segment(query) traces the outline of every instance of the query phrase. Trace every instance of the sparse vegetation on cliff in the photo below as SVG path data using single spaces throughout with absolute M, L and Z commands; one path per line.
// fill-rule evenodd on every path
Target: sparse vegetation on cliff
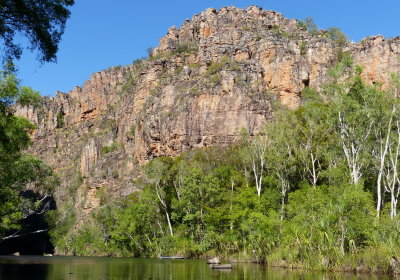
M 185 57 L 192 53 L 197 51 L 198 50 L 198 46 L 196 44 L 188 42 L 189 43 L 183 43 L 177 44 L 177 45 L 174 49 L 167 51 L 160 51 L 156 54 L 152 53 L 154 52 L 153 48 L 149 53 L 149 61 L 153 61 L 161 59 L 168 59 L 172 57 L 173 56 L 177 55 Z
M 118 149 L 119 146 L 118 143 L 114 142 L 111 145 L 107 146 L 103 146 L 101 149 L 102 154 L 106 154 L 114 151 Z

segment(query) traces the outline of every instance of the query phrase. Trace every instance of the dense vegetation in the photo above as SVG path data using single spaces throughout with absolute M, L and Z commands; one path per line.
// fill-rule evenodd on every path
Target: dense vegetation
M 180 255 L 195 257 L 219 255 L 276 264 L 328 269 L 364 266 L 375 269 L 387 269 L 390 259 L 399 253 L 400 225 L 397 213 L 400 189 L 399 166 L 400 148 L 399 77 L 394 75 L 391 87 L 384 90 L 378 85 L 371 86 L 364 84 L 361 78 L 362 69 L 353 65 L 349 55 L 340 53 L 340 61 L 330 71 L 331 82 L 318 92 L 307 87 L 302 93 L 303 105 L 296 110 L 277 110 L 274 118 L 259 135 L 247 135 L 244 129 L 242 139 L 234 146 L 193 150 L 175 158 L 156 158 L 143 168 L 143 177 L 135 182 L 142 189 L 126 198 L 111 202 L 104 198 L 101 208 L 94 213 L 91 223 L 80 226 L 78 230 L 71 230 L 76 222 L 74 216 L 54 211 L 48 212 L 48 220 L 54 223 L 51 233 L 54 244 L 67 254 L 135 256 Z M 56 183 L 49 168 L 36 158 L 23 152 L 30 143 L 29 134 L 35 127 L 24 119 L 14 115 L 12 105 L 38 102 L 38 94 L 31 89 L 20 87 L 13 71 L 0 71 L 0 242 L 34 232 L 23 222 L 30 216 L 43 213 L 49 207 L 42 202 L 50 196 Z M 46 5 L 45 17 L 34 15 L 38 8 L 35 1 L 2 1 L 0 12 L 13 15 L 12 21 L 2 21 L 2 34 L 6 52 L 4 59 L 20 58 L 21 48 L 13 42 L 15 32 L 26 32 L 31 40 L 32 47 L 40 50 L 42 62 L 54 60 L 60 38 L 73 1 L 38 1 Z M 340 45 L 346 38 L 336 29 L 330 29 L 327 35 Z M 302 23 L 306 29 L 316 33 L 316 27 L 310 19 Z M 115 143 L 101 151 L 105 155 L 118 147 Z M 56 116 L 58 128 L 65 125 L 61 114 Z M 222 66 L 216 64 L 206 74 L 212 79 L 216 68 Z M 183 46 L 177 50 L 183 53 L 190 51 L 193 46 Z M 83 179 L 78 175 L 76 186 Z
M 40 97 L 39 93 L 27 87 L 21 87 L 15 75 L 9 70 L 0 71 L 0 244 L 6 240 L 16 238 L 24 235 L 46 231 L 47 227 L 39 229 L 34 225 L 25 222 L 33 217 L 48 209 L 52 191 L 57 182 L 50 168 L 44 164 L 41 160 L 23 151 L 25 150 L 31 142 L 30 135 L 35 126 L 25 119 L 14 115 L 14 110 L 12 106 L 17 103 L 23 105 L 34 104 L 39 102 Z
M 383 91 L 380 85 L 366 85 L 361 79 L 362 69 L 353 65 L 348 54 L 342 53 L 339 61 L 330 71 L 330 82 L 319 93 L 307 87 L 302 93 L 303 105 L 296 110 L 278 110 L 273 119 L 258 136 L 250 136 L 244 129 L 242 139 L 234 146 L 192 150 L 176 158 L 156 158 L 143 168 L 143 177 L 135 182 L 142 190 L 118 201 L 109 202 L 105 199 L 100 209 L 93 214 L 93 222 L 66 236 L 65 232 L 74 222 L 67 217 L 52 232 L 54 243 L 66 253 L 81 255 L 155 256 L 176 254 L 191 257 L 219 255 L 270 263 L 326 269 L 364 267 L 386 270 L 390 260 L 399 250 L 399 220 L 397 214 L 397 204 L 400 187 L 398 162 L 400 149 L 400 118 L 398 94 L 399 80 L 394 74 L 391 87 Z
M 23 48 L 17 41 L 25 36 L 31 50 L 38 50 L 38 59 L 42 62 L 55 61 L 59 43 L 65 28 L 66 21 L 70 15 L 68 8 L 74 4 L 73 0 L 60 1 L 56 0 L 0 0 L 0 40 L 3 52 L 0 56 L 5 64 L 0 71 L 0 252 L 4 254 L 8 250 L 3 242 L 8 240 L 39 233 L 46 232 L 48 228 L 41 228 L 43 224 L 47 226 L 41 215 L 49 209 L 53 190 L 58 180 L 53 174 L 49 166 L 45 165 L 41 160 L 25 152 L 31 142 L 30 135 L 36 127 L 27 120 L 14 114 L 14 106 L 18 104 L 24 106 L 30 105 L 35 106 L 40 102 L 40 94 L 29 87 L 21 86 L 16 74 L 16 70 L 13 61 L 21 58 Z

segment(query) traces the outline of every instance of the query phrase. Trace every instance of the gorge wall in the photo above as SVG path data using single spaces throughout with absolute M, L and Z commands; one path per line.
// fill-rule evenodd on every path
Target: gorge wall
M 230 144 L 239 139 L 242 130 L 246 130 L 250 135 L 255 135 L 272 116 L 275 101 L 295 109 L 301 102 L 301 92 L 307 86 L 318 89 L 328 81 L 327 71 L 336 60 L 338 51 L 349 51 L 355 63 L 364 66 L 363 77 L 370 84 L 380 83 L 384 87 L 388 86 L 391 74 L 400 71 L 400 38 L 386 39 L 380 36 L 369 37 L 358 43 L 349 42 L 340 46 L 322 30 L 313 34 L 298 25 L 298 21 L 285 18 L 279 13 L 252 6 L 245 10 L 228 6 L 219 10 L 209 9 L 185 21 L 180 28 L 171 27 L 149 58 L 135 62 L 125 67 L 115 67 L 93 74 L 82 87 L 76 87 L 68 93 L 57 92 L 54 98 L 43 98 L 41 106 L 17 108 L 17 114 L 26 117 L 37 125 L 30 150 L 49 164 L 60 177 L 60 184 L 54 192 L 58 205 L 64 208 L 66 215 L 71 212 L 79 213 L 78 223 L 84 221 L 85 215 L 101 205 L 105 200 L 128 195 L 136 190 L 135 181 L 140 172 L 140 165 L 158 156 L 176 156 L 195 147 Z

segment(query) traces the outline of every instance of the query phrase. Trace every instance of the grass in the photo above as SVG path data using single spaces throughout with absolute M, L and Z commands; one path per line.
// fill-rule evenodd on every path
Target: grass
M 172 56 L 179 55 L 185 57 L 198 50 L 198 46 L 196 44 L 192 43 L 182 43 L 177 45 L 175 49 L 168 51 L 160 52 L 155 55 L 151 55 L 149 58 L 150 61 L 153 61 L 161 59 L 168 59 L 172 57 Z
M 305 41 L 301 41 L 299 48 L 300 46 L 300 55 L 303 56 L 306 54 L 307 50 L 307 43 Z
M 223 67 L 229 63 L 229 58 L 227 57 L 222 57 L 220 61 L 211 63 L 208 67 L 208 68 L 205 74 L 206 76 L 210 76 L 214 74 L 215 74 L 221 70 L 222 70 Z

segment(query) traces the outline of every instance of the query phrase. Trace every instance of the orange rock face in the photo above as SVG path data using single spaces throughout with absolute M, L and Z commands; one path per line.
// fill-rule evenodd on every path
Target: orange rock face
M 66 190 L 77 175 L 82 176 L 81 188 L 89 189 L 89 195 L 80 197 L 80 203 L 88 211 L 100 205 L 95 195 L 99 188 L 105 188 L 111 196 L 127 195 L 135 190 L 134 178 L 138 175 L 140 165 L 155 157 L 164 156 L 175 156 L 192 148 L 231 144 L 238 140 L 243 129 L 253 135 L 258 133 L 273 114 L 271 104 L 274 98 L 290 108 L 298 107 L 301 100 L 301 91 L 307 86 L 319 89 L 327 80 L 327 72 L 334 62 L 339 47 L 322 32 L 315 35 L 299 28 L 296 21 L 284 18 L 280 13 L 262 10 L 254 6 L 244 10 L 233 7 L 226 7 L 219 10 L 209 9 L 184 22 L 180 28 L 172 27 L 154 51 L 152 58 L 124 67 L 117 67 L 96 73 L 81 87 L 76 87 L 68 93 L 58 92 L 54 98 L 43 98 L 42 105 L 36 108 L 17 108 L 17 113 L 28 118 L 37 125 L 31 150 L 41 157 L 59 173 L 62 181 L 56 193 L 60 202 L 67 198 Z M 364 66 L 363 77 L 369 84 L 380 83 L 386 88 L 390 81 L 390 74 L 399 72 L 400 39 L 396 38 L 387 40 L 380 36 L 365 39 L 358 44 L 350 43 L 342 47 L 342 51 L 349 51 L 355 63 Z

